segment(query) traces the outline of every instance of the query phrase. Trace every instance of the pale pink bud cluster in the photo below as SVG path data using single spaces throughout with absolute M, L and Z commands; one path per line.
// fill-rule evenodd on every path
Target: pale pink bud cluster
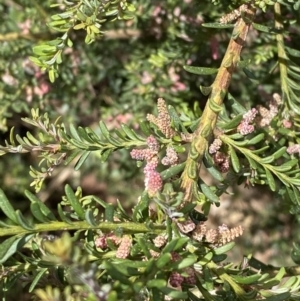
M 273 96 L 273 98 L 269 105 L 269 109 L 266 108 L 262 106 L 259 106 L 257 107 L 260 115 L 260 117 L 258 121 L 258 125 L 261 127 L 264 127 L 270 125 L 270 124 L 273 119 L 278 113 L 278 108 L 282 101 L 280 95 L 276 93 L 274 93 Z
M 166 155 L 161 161 L 162 164 L 168 166 L 168 165 L 172 166 L 177 164 L 178 162 L 178 155 L 174 148 L 169 146 L 168 146 L 166 150 Z
M 214 139 L 213 143 L 209 146 L 209 153 L 212 154 L 216 153 L 221 147 L 222 146 L 222 142 L 219 138 L 215 138 L 217 139 Z
M 128 257 L 130 253 L 130 250 L 132 246 L 132 240 L 130 236 L 126 235 L 122 237 L 121 242 L 117 250 L 116 254 L 116 258 L 120 258 L 124 259 Z
M 258 112 L 257 109 L 253 108 L 247 112 L 243 115 L 243 119 L 237 128 L 237 130 L 240 134 L 245 135 L 247 135 L 253 132 L 254 130 L 254 126 L 251 124 L 254 120 Z
M 195 285 L 196 283 L 196 278 L 195 271 L 192 267 L 188 267 L 184 269 L 183 272 L 189 276 L 183 276 L 177 272 L 173 271 L 170 275 L 169 280 L 169 284 L 173 287 L 182 287 L 180 286 L 184 283 L 186 284 Z M 173 252 L 171 253 L 172 257 L 172 261 L 177 261 L 181 259 L 181 256 L 177 253 Z
M 147 139 L 146 141 L 148 146 L 150 150 L 156 152 L 157 154 L 158 150 L 159 152 L 160 146 L 156 138 L 152 135 L 150 135 Z
M 249 123 L 253 122 L 258 112 L 257 109 L 253 108 L 247 112 L 243 115 L 243 122 Z
M 176 134 L 174 130 L 172 129 L 171 124 L 171 118 L 168 111 L 165 101 L 161 98 L 159 98 L 158 101 L 157 105 L 158 113 L 158 117 L 153 116 L 155 115 L 149 114 L 147 116 L 147 120 L 151 122 L 156 125 L 159 129 L 165 136 L 166 138 L 170 138 L 174 136 Z
M 282 121 L 283 127 L 287 128 L 291 128 L 292 126 L 292 122 L 286 119 L 285 119 Z
M 151 160 L 151 158 L 157 154 L 157 152 L 155 152 L 149 149 L 133 149 L 130 153 L 130 154 L 133 159 L 141 161 L 146 160 L 146 161 Z
M 157 171 L 151 171 L 147 173 L 145 173 L 145 187 L 148 192 L 149 196 L 153 196 L 162 189 L 163 183 L 162 179 L 160 175 Z
M 225 154 L 221 152 L 215 152 L 217 153 L 213 154 L 213 159 L 215 164 L 219 169 L 221 172 L 225 173 L 229 171 L 230 166 L 230 162 L 229 157 Z
M 254 127 L 253 125 L 242 122 L 238 127 L 237 130 L 238 130 L 240 134 L 244 135 L 244 136 L 249 134 L 253 132 L 255 128 Z
M 300 144 L 294 144 L 296 145 L 289 146 L 287 149 L 287 153 L 290 154 L 299 154 L 300 156 Z
M 101 248 L 103 250 L 108 248 L 108 240 L 110 240 L 114 245 L 118 245 L 120 242 L 120 238 L 115 235 L 115 234 L 111 232 L 103 235 L 95 239 L 95 245 L 97 248 Z
M 146 190 L 150 196 L 154 195 L 162 189 L 163 183 L 162 179 L 160 175 L 156 170 L 159 162 L 158 154 L 160 147 L 159 143 L 155 137 L 152 135 L 147 138 L 147 144 L 149 148 L 147 149 L 133 149 L 130 154 L 132 158 L 137 160 L 146 161 L 146 165 L 144 168 L 145 179 L 144 181 Z
M 153 241 L 154 245 L 159 248 L 163 247 L 166 244 L 167 240 L 166 236 L 162 235 L 158 235 Z

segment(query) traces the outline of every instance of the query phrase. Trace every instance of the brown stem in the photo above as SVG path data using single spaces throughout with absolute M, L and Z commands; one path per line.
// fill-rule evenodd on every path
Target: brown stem
M 185 191 L 185 201 L 187 202 L 192 200 L 193 193 L 197 195 L 197 187 L 196 183 L 198 179 L 198 174 L 204 154 L 207 149 L 209 140 L 215 127 L 218 115 L 217 111 L 212 109 L 212 104 L 217 107 L 222 105 L 223 101 L 228 89 L 233 73 L 240 58 L 241 51 L 245 43 L 245 42 L 251 22 L 255 15 L 255 8 L 249 6 L 244 18 L 239 18 L 236 23 L 226 52 L 216 77 L 211 87 L 211 92 L 206 105 L 198 127 L 194 133 L 189 156 L 187 160 L 185 169 L 182 175 L 182 181 L 181 186 Z

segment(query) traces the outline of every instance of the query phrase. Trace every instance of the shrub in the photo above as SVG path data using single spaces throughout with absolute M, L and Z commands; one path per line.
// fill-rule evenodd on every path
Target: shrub
M 2 81 L 0 124 L 5 141 L 0 148 L 3 179 L 0 200 L 2 212 L 0 234 L 3 238 L 0 248 L 2 299 L 65 300 L 280 300 L 299 300 L 299 270 L 297 266 L 277 267 L 263 263 L 250 254 L 238 262 L 231 260 L 226 263 L 227 253 L 234 248 L 236 238 L 243 235 L 244 225 L 239 223 L 231 225 L 221 223 L 214 229 L 208 223 L 212 207 L 220 207 L 220 198 L 229 193 L 237 193 L 236 184 L 251 187 L 260 185 L 281 202 L 277 213 L 292 214 L 297 226 L 300 200 L 299 137 L 299 38 L 299 1 L 241 1 L 153 1 L 97 0 L 57 1 L 50 9 L 50 2 L 36 3 L 32 6 L 22 0 L 18 2 L 6 1 L 0 7 L 5 19 L 0 38 L 2 45 L 1 71 Z M 98 181 L 105 181 L 104 195 L 88 194 L 80 182 L 90 171 Z M 296 264 L 300 262 L 300 249 L 294 236 L 291 257 Z M 61 185 L 65 183 L 62 201 L 56 198 L 62 193 Z M 79 179 L 73 170 L 82 171 Z M 16 284 L 22 287 L 17 291 L 13 289 Z M 30 177 L 25 174 L 28 164 Z M 109 202 L 118 197 L 121 201 Z M 24 191 L 27 201 L 22 200 Z

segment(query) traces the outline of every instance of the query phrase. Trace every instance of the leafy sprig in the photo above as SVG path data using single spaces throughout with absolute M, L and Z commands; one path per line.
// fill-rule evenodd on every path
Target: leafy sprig
M 85 43 L 89 44 L 93 42 L 104 35 L 104 31 L 100 29 L 103 27 L 103 23 L 118 20 L 127 20 L 133 17 L 132 13 L 135 9 L 133 5 L 123 0 L 114 1 L 108 0 L 87 1 L 77 0 L 72 2 L 64 1 L 65 11 L 61 13 L 51 16 L 51 22 L 48 23 L 48 26 L 55 31 L 63 33 L 62 36 L 51 41 L 42 42 L 41 44 L 34 47 L 33 50 L 35 57 L 30 58 L 33 62 L 43 70 L 47 70 L 51 82 L 55 81 L 59 74 L 59 66 L 62 62 L 65 48 L 73 46 L 71 35 L 72 30 L 85 30 L 86 32 Z M 59 4 L 52 6 L 60 6 Z

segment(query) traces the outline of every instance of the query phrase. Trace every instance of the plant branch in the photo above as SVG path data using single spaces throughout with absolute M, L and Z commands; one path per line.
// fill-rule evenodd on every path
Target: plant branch
M 281 33 L 277 33 L 279 34 L 276 34 L 277 47 L 278 51 L 278 61 L 280 73 L 281 88 L 283 92 L 283 95 L 287 95 L 287 96 L 289 100 L 289 95 L 287 79 L 288 79 L 287 64 L 288 57 L 287 56 L 284 49 L 284 43 L 283 36 Z M 281 10 L 280 3 L 275 3 L 274 8 L 275 16 L 275 28 L 279 30 L 283 30 L 283 26 L 281 18 Z
M 108 232 L 113 231 L 117 229 L 122 229 L 124 233 L 130 234 L 139 233 L 152 233 L 159 234 L 165 231 L 165 226 L 157 225 L 153 225 L 153 228 L 149 228 L 144 224 L 133 223 L 129 222 L 123 223 L 113 222 L 115 223 L 107 222 L 102 222 L 98 225 L 94 227 L 85 221 L 72 221 L 72 225 L 64 222 L 54 222 L 34 225 L 30 230 L 25 229 L 19 226 L 11 226 L 7 228 L 0 228 L 0 237 L 6 236 L 21 235 L 25 235 L 35 233 L 64 230 L 62 231 L 73 230 L 85 230 L 92 229 L 96 230 L 98 229 L 104 232 Z
M 245 14 L 247 21 L 242 18 L 238 19 L 235 25 L 231 39 L 217 75 L 211 87 L 211 92 L 196 131 L 194 132 L 190 150 L 185 169 L 182 175 L 182 181 L 181 185 L 185 192 L 185 201 L 191 201 L 193 193 L 195 194 L 195 187 L 201 165 L 201 161 L 208 146 L 209 139 L 215 127 L 218 115 L 225 96 L 227 92 L 235 68 L 240 59 L 240 55 L 246 39 L 251 22 L 255 14 L 255 9 L 249 6 Z

